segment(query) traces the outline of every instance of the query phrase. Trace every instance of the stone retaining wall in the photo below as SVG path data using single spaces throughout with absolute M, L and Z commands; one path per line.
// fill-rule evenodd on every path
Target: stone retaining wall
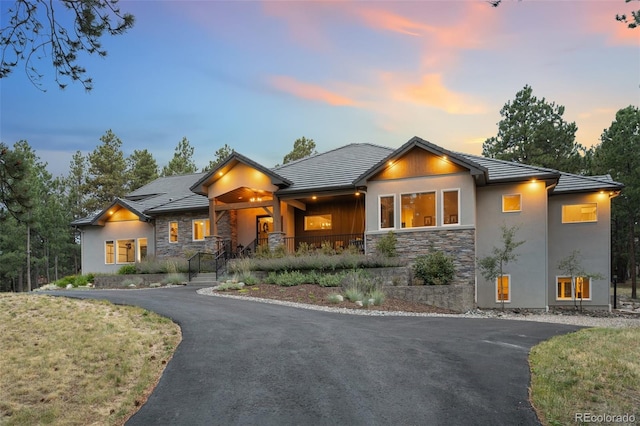
M 466 312 L 475 308 L 474 296 L 474 292 L 473 288 L 466 285 L 445 285 L 443 286 L 394 286 L 396 287 L 385 286 L 383 289 L 386 296 L 423 304 L 452 310 L 458 312 Z
M 157 283 L 161 283 L 166 278 L 167 274 L 128 274 L 124 275 L 99 275 L 94 277 L 94 287 L 103 289 L 116 288 L 128 288 L 131 283 L 136 284 L 136 287 L 148 287 L 152 284 Z

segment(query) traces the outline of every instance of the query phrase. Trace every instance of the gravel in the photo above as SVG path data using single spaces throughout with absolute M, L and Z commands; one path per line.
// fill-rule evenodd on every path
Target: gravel
M 358 309 L 338 308 L 326 306 L 305 304 L 271 299 L 225 294 L 216 291 L 214 286 L 197 290 L 197 293 L 202 295 L 255 301 L 259 302 L 306 309 L 352 315 L 375 316 L 396 316 L 429 317 L 476 318 L 495 318 L 509 320 L 533 321 L 564 324 L 589 327 L 621 328 L 628 327 L 640 327 L 640 315 L 626 315 L 611 313 L 600 314 L 596 316 L 592 314 L 586 314 L 555 312 L 541 313 L 525 311 L 520 313 L 478 309 L 461 314 L 422 313 L 390 311 L 382 311 L 370 309 Z

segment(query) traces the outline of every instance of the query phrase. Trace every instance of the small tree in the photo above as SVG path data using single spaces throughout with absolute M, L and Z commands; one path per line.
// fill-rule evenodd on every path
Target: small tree
M 557 267 L 564 274 L 570 277 L 571 282 L 572 296 L 575 308 L 578 309 L 577 300 L 577 278 L 588 278 L 590 283 L 594 279 L 603 279 L 603 275 L 595 273 L 595 274 L 586 272 L 582 264 L 582 256 L 579 250 L 574 250 L 571 254 L 559 261 Z M 584 288 L 582 288 L 580 292 L 580 303 L 579 310 L 582 311 L 582 304 L 584 293 Z
M 392 231 L 389 231 L 387 235 L 384 236 L 379 239 L 376 245 L 377 253 L 382 256 L 389 257 L 397 257 L 397 239 L 395 235 Z
M 453 279 L 455 275 L 455 266 L 452 257 L 439 250 L 432 249 L 428 254 L 419 256 L 417 257 L 413 268 L 415 276 L 423 280 L 424 284 L 429 285 L 448 285 Z
M 478 268 L 486 280 L 493 282 L 499 278 L 498 292 L 498 296 L 502 306 L 502 311 L 504 308 L 505 298 L 503 292 L 503 285 L 504 269 L 508 263 L 516 261 L 519 256 L 513 252 L 526 241 L 515 241 L 515 235 L 519 228 L 517 225 L 509 228 L 504 225 L 501 227 L 502 233 L 502 246 L 492 248 L 492 255 L 477 259 Z

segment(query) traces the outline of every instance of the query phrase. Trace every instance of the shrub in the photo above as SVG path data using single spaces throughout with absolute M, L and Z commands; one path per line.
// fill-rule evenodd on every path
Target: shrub
M 137 274 L 136 264 L 128 264 L 121 266 L 118 270 L 118 274 L 123 275 Z
M 232 290 L 241 290 L 244 286 L 244 284 L 236 281 L 234 280 L 227 280 L 227 281 L 219 285 L 218 284 L 217 290 L 223 291 Z
M 355 302 L 359 300 L 362 301 L 364 298 L 364 294 L 359 290 L 355 287 L 350 287 L 345 290 L 345 298 L 351 302 Z
M 343 296 L 339 294 L 335 293 L 332 293 L 328 295 L 327 300 L 331 303 L 339 303 L 343 301 Z
M 392 258 L 397 256 L 397 239 L 395 235 L 392 231 L 389 231 L 388 234 L 380 238 L 376 244 L 376 248 L 379 255 Z
M 307 283 L 307 276 L 299 271 L 286 271 L 276 275 L 275 285 L 278 285 L 287 287 L 291 286 L 295 286 Z
M 257 284 L 258 283 L 258 279 L 254 276 L 249 273 L 249 274 L 242 277 L 241 276 L 241 281 L 245 283 L 246 286 L 252 286 Z
M 74 287 L 82 286 L 86 286 L 89 282 L 88 276 L 86 275 L 78 275 L 77 277 L 76 275 L 74 282 L 72 283 Z
M 182 284 L 187 281 L 187 277 L 184 274 L 180 273 L 170 273 L 161 281 L 165 284 L 169 284 L 176 285 Z
M 140 286 L 143 282 L 142 278 L 138 277 L 133 277 L 129 278 L 125 278 L 122 282 L 121 285 L 125 287 L 136 287 Z
M 369 294 L 369 298 L 374 300 L 373 305 L 378 306 L 382 305 L 386 297 L 383 291 L 378 289 L 375 289 Z
M 339 287 L 341 286 L 346 274 L 344 273 L 337 274 L 317 274 L 317 280 L 313 282 L 322 287 Z
M 432 250 L 429 254 L 420 256 L 417 257 L 413 268 L 415 276 L 423 280 L 426 285 L 448 285 L 452 280 L 455 273 L 455 268 L 452 257 L 445 254 L 439 250 Z
M 325 255 L 335 255 L 336 253 L 331 242 L 327 241 L 323 241 L 321 244 L 320 252 Z
M 312 246 L 305 242 L 301 242 L 298 246 L 295 253 L 296 256 L 306 256 L 312 254 L 314 250 Z

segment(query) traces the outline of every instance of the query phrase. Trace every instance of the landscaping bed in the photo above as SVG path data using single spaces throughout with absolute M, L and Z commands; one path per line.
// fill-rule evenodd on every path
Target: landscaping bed
M 220 291 L 220 293 L 251 297 L 270 299 L 275 299 L 283 301 L 333 307 L 337 308 L 366 309 L 372 310 L 413 312 L 422 313 L 454 313 L 453 311 L 423 304 L 395 298 L 385 298 L 382 304 L 377 306 L 363 307 L 359 307 L 355 303 L 345 300 L 341 302 L 333 303 L 329 301 L 330 294 L 343 294 L 341 288 L 329 287 L 323 287 L 313 284 L 303 284 L 295 286 L 286 287 L 273 284 L 262 283 L 254 286 L 246 286 L 241 290 L 230 290 Z

